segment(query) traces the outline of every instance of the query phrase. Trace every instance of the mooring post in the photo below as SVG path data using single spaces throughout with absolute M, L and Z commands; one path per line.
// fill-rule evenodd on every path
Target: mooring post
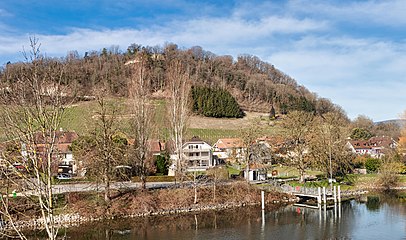
M 262 189 L 261 194 L 261 205 L 263 211 L 265 208 L 264 192 Z
M 338 202 L 337 201 L 337 187 L 335 186 L 333 186 L 333 193 L 334 203 Z
M 326 199 L 326 189 L 327 188 L 323 187 L 323 202 L 326 203 L 327 202 Z
M 341 202 L 341 189 L 339 184 L 338 189 L 338 202 Z
M 322 200 L 321 193 L 321 187 L 318 187 L 318 197 L 317 198 L 318 204 L 321 204 Z

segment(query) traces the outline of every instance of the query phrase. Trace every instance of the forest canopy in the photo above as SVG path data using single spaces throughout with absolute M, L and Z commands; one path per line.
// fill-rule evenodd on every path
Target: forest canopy
M 276 68 L 272 64 L 262 61 L 258 57 L 250 55 L 240 55 L 235 59 L 229 55 L 218 56 L 197 46 L 186 49 L 181 49 L 175 44 L 170 43 L 163 46 L 144 46 L 137 44 L 131 44 L 125 51 L 121 51 L 117 45 L 97 51 L 88 51 L 81 57 L 77 51 L 70 51 L 65 58 L 42 58 L 42 66 L 46 68 L 52 65 L 57 65 L 63 67 L 63 84 L 67 86 L 67 95 L 84 96 L 91 96 L 102 89 L 111 96 L 128 97 L 128 87 L 131 74 L 134 69 L 128 63 L 141 56 L 148 59 L 145 63 L 149 73 L 152 94 L 157 93 L 164 98 L 168 88 L 167 72 L 173 61 L 181 61 L 187 66 L 189 78 L 193 86 L 206 86 L 212 89 L 222 89 L 230 93 L 235 99 L 243 110 L 267 112 L 273 107 L 277 113 L 285 114 L 294 110 L 301 110 L 309 112 L 323 113 L 335 111 L 345 114 L 340 107 L 332 103 L 329 99 L 320 98 L 303 86 L 299 85 L 294 79 Z M 10 63 L 0 69 L 1 88 L 5 89 L 24 73 L 23 69 L 24 65 L 20 63 Z

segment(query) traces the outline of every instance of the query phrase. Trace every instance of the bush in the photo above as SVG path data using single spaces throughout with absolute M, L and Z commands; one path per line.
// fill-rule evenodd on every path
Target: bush
M 373 173 L 377 172 L 378 168 L 379 170 L 380 164 L 380 160 L 375 158 L 368 158 L 367 160 L 366 158 L 365 164 L 365 168 L 366 168 L 368 173 Z
M 169 155 L 167 154 L 163 154 L 165 155 L 160 155 L 156 156 L 156 160 L 155 164 L 157 169 L 157 175 L 166 175 L 168 174 L 169 166 Z

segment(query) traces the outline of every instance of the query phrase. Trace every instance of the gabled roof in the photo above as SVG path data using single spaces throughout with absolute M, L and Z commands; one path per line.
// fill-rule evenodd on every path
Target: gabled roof
M 160 152 L 165 150 L 165 144 L 158 140 L 150 140 L 148 141 L 149 149 L 152 153 L 160 153 Z M 134 145 L 135 143 L 135 139 L 131 138 L 132 139 L 128 139 L 128 144 L 130 145 Z
M 222 149 L 238 148 L 242 148 L 243 147 L 243 143 L 242 139 L 238 138 L 225 138 L 221 139 L 217 139 L 219 140 L 213 145 L 216 147 Z
M 78 138 L 78 134 L 76 132 L 72 131 L 65 131 L 61 130 L 55 132 L 56 136 L 56 140 L 55 143 L 57 151 L 61 153 L 66 153 L 70 152 L 70 145 Z M 35 134 L 35 138 L 37 142 L 37 147 L 38 149 L 42 149 L 45 141 L 42 135 L 43 134 L 39 132 Z
M 350 140 L 349 142 L 355 150 L 356 149 L 363 149 L 382 148 L 389 148 L 393 147 L 394 141 L 392 138 L 384 136 L 379 136 L 381 137 L 373 137 L 368 140 Z
M 78 138 L 78 134 L 76 132 L 72 131 L 65 131 L 61 130 L 55 132 L 56 136 L 56 144 L 72 144 L 72 142 Z M 36 140 L 37 144 L 41 144 L 45 142 L 44 139 L 44 138 L 41 132 L 37 132 L 34 137 L 35 137 L 35 142 Z
M 371 147 L 368 140 L 350 140 L 349 142 L 355 150 L 356 149 L 371 149 Z
M 392 138 L 384 136 L 379 136 L 381 137 L 373 137 L 369 139 L 370 145 L 373 147 L 378 147 L 389 148 L 394 144 L 394 140 Z

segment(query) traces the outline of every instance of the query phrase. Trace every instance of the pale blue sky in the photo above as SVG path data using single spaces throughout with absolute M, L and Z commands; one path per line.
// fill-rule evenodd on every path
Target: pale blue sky
M 0 5 L 0 66 L 9 61 L 13 62 L 23 60 L 21 53 L 23 46 L 27 47 L 29 35 L 35 35 L 42 44 L 42 49 L 48 56 L 63 57 L 69 50 L 76 50 L 83 56 L 84 52 L 118 45 L 123 52 L 132 43 L 155 46 L 171 42 L 185 48 L 199 46 L 218 55 L 228 54 L 236 57 L 240 54 L 253 54 L 274 65 L 320 96 L 325 97 L 342 106 L 351 119 L 362 113 L 377 121 L 396 118 L 406 107 L 406 0 L 366 1 L 315 0 L 275 1 L 218 1 L 152 0 L 148 1 L 132 0 L 101 0 L 97 1 L 85 0 L 55 1 L 47 0 L 1 0 Z

